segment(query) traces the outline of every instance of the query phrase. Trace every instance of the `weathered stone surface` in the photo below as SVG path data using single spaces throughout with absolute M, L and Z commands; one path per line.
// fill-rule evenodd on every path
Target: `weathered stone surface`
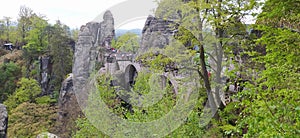
M 170 39 L 176 32 L 177 31 L 175 25 L 172 21 L 162 20 L 164 19 L 159 19 L 150 15 L 147 19 L 145 23 L 145 25 L 142 32 L 141 45 L 140 49 L 139 50 L 140 53 L 144 53 L 145 52 L 151 48 L 157 47 L 158 48 L 162 48 L 169 44 Z
M 98 31 L 100 31 L 99 29 L 101 26 L 101 24 L 97 22 L 90 22 L 86 24 L 86 27 L 89 29 L 88 32 L 84 32 L 88 34 L 85 34 L 89 36 L 91 35 L 93 39 L 92 41 L 93 45 L 94 46 L 98 46 L 94 44 L 98 42 L 97 41 Z M 85 31 L 87 31 L 86 29 Z
M 51 90 L 51 86 L 49 85 L 50 77 L 49 77 L 51 73 L 52 68 L 51 61 L 49 56 L 42 56 L 39 58 L 40 62 L 40 81 L 39 81 L 41 85 L 42 91 L 42 95 L 45 95 L 50 94 Z
M 60 92 L 59 101 L 59 105 L 61 105 L 67 102 L 68 102 L 67 95 L 74 94 L 73 87 L 73 74 L 69 74 L 69 77 L 66 78 L 62 84 L 62 87 Z
M 75 122 L 78 117 L 83 114 L 82 113 L 81 110 L 77 102 L 76 96 L 73 89 L 73 74 L 69 74 L 69 77 L 63 81 L 62 86 L 59 97 L 58 106 L 58 121 L 56 133 L 60 134 L 60 137 L 65 138 L 63 137 L 67 138 L 71 136 L 72 129 L 73 130 L 75 130 Z
M 61 137 L 71 137 L 71 132 L 75 130 L 75 121 L 78 117 L 82 115 L 81 109 L 78 103 L 78 100 L 85 100 L 88 92 L 84 89 L 91 72 L 95 69 L 97 62 L 100 63 L 104 60 L 102 54 L 103 56 L 104 49 L 110 48 L 111 41 L 115 35 L 114 24 L 114 20 L 112 15 L 110 11 L 107 11 L 104 15 L 102 22 L 90 22 L 80 28 L 80 31 L 78 35 L 78 40 L 75 45 L 74 60 L 72 74 L 62 83 L 62 87 L 60 92 L 59 103 L 58 127 L 57 133 Z M 82 96 L 82 91 L 86 95 Z M 80 96 L 76 95 L 76 94 L 80 93 Z
M 1 104 L 0 105 L 0 138 L 6 138 L 8 123 L 8 113 L 5 105 Z
M 85 85 L 86 81 L 88 78 L 90 73 L 95 67 L 96 61 L 101 61 L 104 59 L 98 59 L 102 57 L 99 55 L 103 55 L 101 49 L 110 48 L 110 44 L 112 39 L 113 39 L 115 34 L 114 25 L 114 20 L 112 15 L 110 11 L 107 11 L 104 15 L 104 21 L 100 23 L 92 22 L 88 23 L 84 26 L 82 26 L 79 35 L 78 41 L 75 47 L 74 62 L 73 68 L 74 80 L 74 86 L 77 88 L 75 89 L 80 91 L 80 89 Z
M 98 40 L 98 44 L 103 47 L 103 46 L 107 47 L 111 45 L 111 41 L 114 37 L 115 35 L 114 23 L 114 19 L 112 13 L 110 11 L 106 11 L 108 12 L 105 12 L 103 19 L 103 23 L 102 21 L 101 24 Z
M 74 88 L 75 92 L 78 91 L 84 91 L 81 89 L 83 89 L 90 74 L 96 66 L 96 62 L 100 62 L 100 63 L 104 60 L 102 55 L 103 55 L 104 50 L 102 49 L 106 49 L 110 48 L 110 44 L 112 39 L 113 39 L 115 34 L 114 25 L 114 20 L 112 15 L 110 11 L 107 11 L 104 15 L 103 20 L 104 18 L 103 22 L 99 23 L 93 22 L 88 23 L 84 26 L 82 26 L 79 34 L 79 38 L 77 43 L 75 47 L 74 62 L 73 69 L 74 79 L 73 84 L 74 82 Z

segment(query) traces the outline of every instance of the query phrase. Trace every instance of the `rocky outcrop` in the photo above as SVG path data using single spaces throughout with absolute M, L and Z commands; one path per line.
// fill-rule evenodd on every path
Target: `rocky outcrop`
M 115 37 L 114 20 L 112 13 L 109 11 L 108 11 L 104 14 L 103 21 L 104 22 L 101 22 L 99 33 L 98 42 L 99 45 L 100 43 L 100 46 L 107 46 L 111 45 L 111 40 Z
M 170 38 L 177 32 L 176 25 L 171 21 L 160 19 L 157 18 L 152 16 L 149 16 L 146 21 L 142 32 L 141 45 L 140 49 L 139 50 L 140 53 L 144 53 L 145 52 L 151 48 L 157 47 L 158 48 L 162 48 L 169 44 Z
M 5 105 L 1 104 L 0 105 L 0 138 L 6 138 L 8 123 L 8 113 Z
M 103 21 L 100 23 L 92 22 L 88 23 L 84 26 L 82 26 L 79 35 L 78 41 L 75 46 L 74 62 L 73 67 L 73 75 L 74 91 L 79 93 L 80 92 L 84 91 L 83 89 L 90 75 L 90 73 L 96 69 L 97 65 L 97 64 L 101 64 L 104 63 L 104 54 L 107 49 L 110 49 L 111 42 L 115 35 L 114 24 L 114 20 L 112 15 L 110 11 L 108 11 L 104 14 Z M 78 97 L 84 100 L 84 97 L 80 96 Z M 101 67 L 103 65 L 98 65 L 99 66 Z
M 49 84 L 51 71 L 52 67 L 51 63 L 50 58 L 49 56 L 43 56 L 39 58 L 40 62 L 40 81 L 39 81 L 41 85 L 42 91 L 42 95 L 46 95 L 50 94 L 51 89 L 50 91 L 51 86 Z
M 56 133 L 61 135 L 59 136 L 63 138 L 66 137 L 70 137 L 71 135 L 72 130 L 75 130 L 75 122 L 78 117 L 83 114 L 82 113 L 81 110 L 77 102 L 76 96 L 73 89 L 73 74 L 69 74 L 69 76 L 67 79 L 66 78 L 62 84 L 62 88 L 61 88 L 59 97 L 58 106 L 58 114 L 57 127 Z
M 110 48 L 111 41 L 114 37 L 115 33 L 114 32 L 114 20 L 110 11 L 107 11 L 104 15 L 103 20 L 104 18 L 104 21 L 100 23 L 92 22 L 88 23 L 84 26 L 82 26 L 80 31 L 79 34 L 78 42 L 77 42 L 75 47 L 74 62 L 73 68 L 74 80 L 74 85 L 76 88 L 76 90 L 80 90 L 83 86 L 88 78 L 90 73 L 94 69 L 96 65 L 96 61 L 100 62 L 103 60 L 101 55 L 103 55 L 104 49 L 106 49 Z
M 110 48 L 111 42 L 115 35 L 114 24 L 114 20 L 112 15 L 110 11 L 107 11 L 104 15 L 103 22 L 90 22 L 85 25 L 81 27 L 77 43 L 75 45 L 74 59 L 73 68 L 72 74 L 63 82 L 62 87 L 60 93 L 59 101 L 58 128 L 57 134 L 61 137 L 70 137 L 73 130 L 75 130 L 75 120 L 83 114 L 78 103 L 78 99 L 76 98 L 85 99 L 75 94 L 82 92 L 84 87 L 86 84 L 91 72 L 94 71 L 97 63 L 103 63 L 104 58 L 103 57 L 105 49 Z

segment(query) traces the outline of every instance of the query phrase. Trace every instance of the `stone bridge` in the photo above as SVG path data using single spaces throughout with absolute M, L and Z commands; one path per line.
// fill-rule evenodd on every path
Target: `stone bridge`
M 103 73 L 107 73 L 115 77 L 112 82 L 111 86 L 120 86 L 128 90 L 134 85 L 135 81 L 135 79 L 140 71 L 145 70 L 147 70 L 147 67 L 143 67 L 140 63 L 136 62 L 135 59 L 136 55 L 131 53 L 130 53 L 129 53 L 107 52 L 104 56 L 105 62 L 104 66 L 99 70 Z M 178 95 L 178 84 L 176 80 L 181 78 L 184 77 L 177 74 L 178 73 L 170 72 L 165 72 L 161 74 L 162 80 L 162 87 L 166 86 L 167 82 L 173 86 L 174 94 Z M 222 93 L 221 98 L 221 100 L 225 106 L 227 104 L 231 101 L 231 96 L 232 92 L 237 94 L 237 91 L 233 90 L 237 87 L 230 85 L 226 91 L 230 91 L 228 92 L 224 96 Z
M 115 77 L 112 85 L 120 85 L 127 89 L 129 89 L 134 83 L 134 81 L 137 76 L 138 72 L 139 72 L 142 70 L 141 65 L 134 60 L 136 55 L 131 53 L 123 53 L 112 52 L 104 54 L 104 58 L 105 62 L 104 67 L 103 67 L 99 70 L 103 73 L 107 73 Z
M 104 56 L 105 62 L 104 66 L 100 70 L 101 73 L 107 73 L 115 77 L 113 80 L 111 85 L 116 86 L 121 86 L 126 89 L 128 90 L 131 88 L 135 81 L 135 79 L 140 71 L 141 71 L 148 68 L 142 66 L 141 64 L 135 61 L 136 54 L 128 53 L 107 52 Z M 175 79 L 179 77 L 170 72 L 166 72 L 162 74 L 161 73 L 162 81 L 162 86 L 166 86 L 166 83 L 169 82 L 174 88 L 174 93 L 178 95 L 178 85 L 175 80 Z

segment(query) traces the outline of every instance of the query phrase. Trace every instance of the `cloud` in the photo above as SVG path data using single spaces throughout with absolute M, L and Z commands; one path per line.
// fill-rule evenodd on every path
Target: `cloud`
M 126 0 L 8 0 L 0 7 L 0 19 L 5 16 L 14 18 L 12 19 L 17 21 L 20 6 L 24 5 L 32 9 L 36 13 L 44 15 L 48 18 L 50 23 L 55 23 L 55 21 L 59 19 L 62 22 L 72 28 L 78 28 L 83 25 L 90 21 L 94 20 L 100 13 L 106 11 L 108 8 L 125 1 Z

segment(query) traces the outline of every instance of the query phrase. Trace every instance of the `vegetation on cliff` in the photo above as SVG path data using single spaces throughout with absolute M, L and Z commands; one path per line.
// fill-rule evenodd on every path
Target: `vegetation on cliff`
M 202 85 L 197 90 L 198 97 L 190 113 L 179 128 L 170 133 L 165 137 L 296 137 L 300 135 L 300 57 L 300 30 L 299 25 L 300 19 L 299 10 L 300 2 L 296 0 L 266 0 L 263 4 L 253 0 L 202 0 L 184 1 L 162 0 L 156 14 L 164 20 L 172 19 L 180 24 L 173 24 L 177 31 L 174 38 L 177 42 L 168 44 L 163 50 L 152 49 L 137 58 L 140 63 L 148 67 L 148 71 L 140 72 L 131 87 L 134 93 L 124 93 L 120 87 L 111 87 L 112 76 L 102 75 L 97 78 L 97 91 L 88 96 L 92 99 L 102 99 L 112 113 L 116 114 L 121 119 L 134 122 L 151 122 L 169 113 L 180 98 L 177 94 L 189 88 L 184 87 L 178 91 L 173 90 L 176 86 L 167 80 L 164 84 L 160 101 L 148 107 L 133 106 L 133 102 L 138 105 L 140 99 L 130 98 L 146 95 L 152 98 L 148 91 L 161 89 L 161 86 L 155 83 L 164 81 L 162 76 L 151 77 L 157 73 L 168 71 L 174 73 L 193 70 L 192 78 L 185 78 L 186 85 L 196 80 Z M 72 72 L 74 45 L 77 38 L 77 32 L 58 21 L 53 25 L 48 23 L 45 16 L 36 14 L 29 7 L 21 7 L 18 20 L 13 22 L 10 17 L 4 17 L 0 22 L 0 45 L 2 46 L 6 43 L 14 43 L 16 49 L 10 50 L 0 47 L 0 102 L 6 104 L 9 114 L 8 137 L 36 137 L 39 133 L 47 131 L 56 134 L 58 96 L 61 86 L 61 82 Z M 101 131 L 86 117 L 79 117 L 76 122 L 76 130 L 70 130 L 73 137 L 109 137 Z M 139 37 L 131 32 L 118 37 L 112 44 L 114 48 L 127 52 L 137 52 L 139 47 Z M 210 107 L 218 108 L 217 113 L 206 127 L 199 125 L 207 99 Z M 228 92 L 230 83 L 239 88 L 236 93 L 229 98 L 231 102 L 227 103 L 220 102 L 221 98 L 221 91 Z M 227 86 L 221 87 L 223 65 L 233 65 L 234 69 L 225 72 Z M 241 21 L 246 16 L 253 16 L 257 17 L 256 23 L 250 26 Z M 97 114 L 93 108 L 86 108 L 89 115 Z M 262 6 L 262 13 L 256 14 L 254 9 Z M 132 103 L 125 101 L 120 95 L 127 97 Z M 100 106 L 97 102 L 89 104 L 93 106 Z M 184 83 L 179 81 L 179 85 L 184 86 Z M 147 84 L 155 85 L 158 87 L 151 87 Z M 40 66 L 47 63 L 46 67 Z M 222 57 L 228 59 L 223 61 Z M 183 44 L 185 49 L 181 49 Z

